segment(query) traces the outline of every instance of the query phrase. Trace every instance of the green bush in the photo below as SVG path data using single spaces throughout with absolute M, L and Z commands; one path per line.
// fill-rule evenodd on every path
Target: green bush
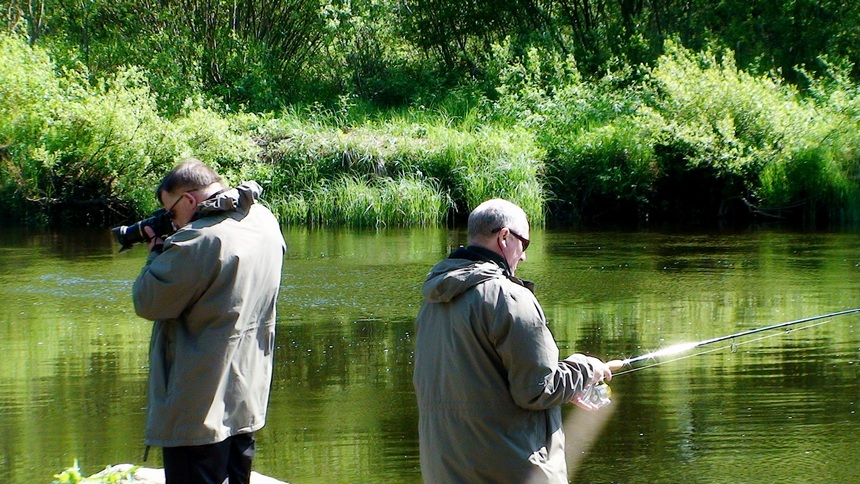
M 773 76 L 755 76 L 736 69 L 731 50 L 724 51 L 720 59 L 712 50 L 695 54 L 674 43 L 668 43 L 666 53 L 650 73 L 652 94 L 650 106 L 639 111 L 641 124 L 651 126 L 655 146 L 664 154 L 658 161 L 666 190 L 673 186 L 686 186 L 694 200 L 684 200 L 689 204 L 700 204 L 717 213 L 716 207 L 731 198 L 743 198 L 754 206 L 785 207 L 804 204 L 807 217 L 818 212 L 822 204 L 844 206 L 850 193 L 857 190 L 857 180 L 851 181 L 848 175 L 856 168 L 858 117 L 832 105 L 836 96 L 802 96 L 795 88 L 783 84 Z M 697 172 L 699 177 L 684 177 Z
M 550 205 L 554 207 L 557 217 L 572 216 L 574 220 L 595 222 L 601 219 L 635 222 L 644 214 L 648 213 L 656 173 L 654 152 L 646 132 L 629 116 L 599 127 L 559 137 L 548 156 L 547 177 L 552 197 Z
M 105 224 L 142 215 L 158 207 L 152 192 L 161 176 L 180 159 L 193 156 L 206 161 L 222 171 L 230 182 L 236 182 L 247 176 L 268 172 L 257 162 L 259 149 L 248 132 L 258 119 L 250 115 L 225 116 L 199 102 L 189 102 L 179 117 L 169 121 L 159 115 L 155 99 L 142 72 L 134 69 L 122 70 L 106 79 L 90 82 L 84 72 L 65 71 L 59 74 L 44 52 L 27 45 L 23 39 L 3 34 L 0 39 L 0 76 L 2 93 L 0 127 L 0 190 L 13 215 L 32 223 L 34 216 L 47 223 L 82 223 Z
M 30 163 L 20 162 L 32 149 L 29 142 L 40 137 L 54 106 L 62 104 L 63 90 L 54 72 L 54 65 L 45 50 L 30 47 L 24 38 L 0 32 L 0 196 L 5 200 L 6 210 L 12 217 L 33 218 L 41 214 L 37 211 L 28 211 L 27 198 L 29 194 L 32 177 L 31 173 L 39 169 Z
M 632 70 L 624 68 L 609 72 L 600 80 L 588 81 L 582 77 L 572 56 L 564 57 L 551 51 L 532 49 L 499 69 L 502 81 L 496 103 L 497 115 L 534 133 L 535 143 L 545 155 L 548 206 L 556 220 L 571 218 L 576 220 L 591 219 L 600 214 L 635 218 L 637 210 L 646 205 L 653 176 L 653 152 L 648 143 L 647 133 L 630 118 L 641 102 L 637 91 L 629 88 L 635 77 Z M 500 47 L 500 58 L 511 55 Z
M 165 161 L 159 149 L 165 126 L 156 113 L 150 92 L 137 71 L 124 71 L 90 88 L 83 76 L 69 70 L 58 76 L 41 49 L 28 47 L 23 40 L 3 35 L 2 70 L 8 77 L 2 84 L 10 92 L 2 97 L 15 107 L 4 107 L 4 121 L 0 128 L 6 155 L 2 177 L 3 196 L 18 209 L 15 213 L 25 219 L 37 214 L 56 222 L 72 219 L 78 222 L 87 220 L 104 221 L 83 214 L 128 209 L 128 203 L 138 198 L 143 181 L 151 180 L 154 169 Z
M 393 85 L 388 93 L 374 87 L 384 76 L 362 86 L 381 95 L 374 103 L 347 90 L 335 101 L 290 107 L 278 115 L 235 112 L 225 103 L 193 96 L 163 114 L 148 79 L 154 74 L 135 68 L 118 68 L 109 76 L 95 76 L 68 57 L 58 69 L 44 50 L 15 35 L 0 34 L 0 191 L 9 214 L 27 222 L 104 224 L 145 215 L 159 205 L 151 193 L 161 176 L 180 159 L 194 156 L 216 167 L 232 185 L 252 178 L 265 187 L 265 201 L 285 221 L 318 225 L 395 226 L 462 221 L 472 208 L 488 198 L 504 197 L 522 206 L 535 226 L 545 224 L 547 210 L 556 219 L 635 221 L 653 216 L 676 220 L 711 219 L 740 199 L 758 211 L 812 219 L 860 219 L 860 93 L 848 75 L 853 65 L 831 63 L 828 77 L 806 76 L 807 92 L 782 83 L 777 75 L 753 75 L 737 69 L 730 50 L 690 51 L 671 41 L 653 69 L 634 68 L 618 62 L 599 79 L 584 79 L 572 58 L 547 47 L 523 49 L 523 42 L 498 46 L 489 72 L 498 79 L 498 91 L 482 98 L 478 83 L 443 95 L 413 92 L 411 86 Z M 328 12 L 340 21 L 351 21 L 347 41 L 354 57 L 341 57 L 372 71 L 378 66 L 360 46 L 377 46 L 366 35 L 381 27 L 347 19 L 340 10 Z M 401 96 L 414 96 L 422 102 L 410 108 L 380 110 L 379 104 Z M 249 71 L 247 79 L 237 69 L 228 76 L 248 83 L 249 92 L 259 91 L 262 77 Z M 237 67 L 247 42 L 234 44 L 222 67 Z
M 214 168 L 231 184 L 235 184 L 252 176 L 259 176 L 257 163 L 260 157 L 260 148 L 252 137 L 253 130 L 260 122 L 256 115 L 239 113 L 225 113 L 200 101 L 194 102 L 188 101 L 184 109 L 169 124 L 173 143 L 171 147 L 175 158 L 195 157 L 205 162 Z
M 131 483 L 136 481 L 134 476 L 139 466 L 126 465 L 108 466 L 102 471 L 89 477 L 84 476 L 77 459 L 75 459 L 74 464 L 60 473 L 54 475 L 53 484 L 108 484 Z

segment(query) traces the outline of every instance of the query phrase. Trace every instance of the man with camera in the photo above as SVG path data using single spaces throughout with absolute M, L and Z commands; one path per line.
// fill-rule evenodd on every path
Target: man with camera
M 257 201 L 263 189 L 255 182 L 244 182 L 236 188 L 228 188 L 216 172 L 198 160 L 190 159 L 179 164 L 164 177 L 155 194 L 171 219 L 175 232 L 157 234 L 151 224 L 139 223 L 149 240 L 150 254 L 132 289 L 136 314 L 154 321 L 150 350 L 146 445 L 162 447 L 166 483 L 248 483 L 254 451 L 254 432 L 264 426 L 272 377 L 276 304 L 286 246 L 275 216 Z

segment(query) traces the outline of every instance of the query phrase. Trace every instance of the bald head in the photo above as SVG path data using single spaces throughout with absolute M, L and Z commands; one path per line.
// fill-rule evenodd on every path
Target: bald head
M 483 202 L 471 212 L 468 221 L 468 239 L 470 244 L 485 246 L 495 238 L 492 231 L 503 227 L 512 229 L 521 233 L 528 233 L 529 226 L 525 212 L 517 205 L 506 200 L 497 198 Z

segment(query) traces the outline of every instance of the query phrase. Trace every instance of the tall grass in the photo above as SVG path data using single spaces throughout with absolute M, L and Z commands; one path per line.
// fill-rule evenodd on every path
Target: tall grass
M 436 226 L 444 223 L 449 207 L 447 197 L 432 185 L 423 180 L 412 177 L 390 178 L 386 177 L 370 180 L 360 177 L 347 175 L 336 179 L 331 183 L 322 186 L 310 193 L 310 199 L 307 203 L 307 213 L 304 220 L 293 220 L 314 225 L 324 225 L 370 227 Z
M 303 125 L 290 118 L 271 122 L 261 127 L 260 136 L 274 141 L 268 146 L 264 158 L 276 166 L 272 189 L 276 197 L 284 198 L 284 207 L 300 205 L 295 197 L 300 192 L 313 216 L 309 217 L 311 223 L 328 223 L 326 218 L 336 214 L 341 223 L 352 224 L 347 219 L 363 224 L 377 225 L 375 216 L 367 219 L 363 211 L 349 211 L 352 215 L 344 219 L 344 214 L 329 210 L 315 212 L 313 200 L 322 200 L 315 206 L 328 206 L 330 196 L 339 201 L 353 203 L 347 196 L 331 194 L 342 192 L 347 185 L 360 194 L 373 187 L 386 186 L 394 181 L 400 184 L 398 191 L 419 183 L 441 194 L 446 201 L 444 221 L 451 215 L 462 218 L 479 203 L 489 198 L 504 197 L 522 206 L 534 224 L 542 224 L 544 220 L 544 190 L 541 178 L 543 168 L 541 153 L 527 132 L 509 128 L 489 127 L 467 131 L 451 128 L 444 117 L 420 124 L 407 117 L 397 117 L 392 119 L 367 122 L 361 126 L 346 128 L 319 124 Z M 401 224 L 397 217 L 401 210 L 392 210 L 386 223 Z M 413 223 L 424 224 L 423 217 Z M 344 179 L 352 181 L 344 186 Z

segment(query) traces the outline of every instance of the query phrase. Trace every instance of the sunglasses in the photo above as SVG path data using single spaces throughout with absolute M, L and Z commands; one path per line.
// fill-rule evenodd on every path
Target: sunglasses
M 509 232 L 515 237 L 520 240 L 523 246 L 523 253 L 528 249 L 530 243 L 529 239 L 524 237 L 508 227 Z M 494 234 L 497 233 L 505 227 L 498 227 L 490 232 Z

